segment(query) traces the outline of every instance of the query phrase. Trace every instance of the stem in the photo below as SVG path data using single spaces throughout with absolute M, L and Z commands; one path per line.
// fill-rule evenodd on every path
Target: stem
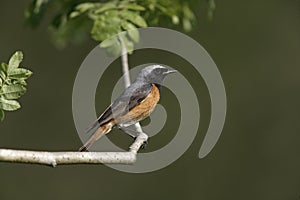
M 121 51 L 122 69 L 123 75 L 125 88 L 129 87 L 131 83 L 130 78 L 129 68 L 128 59 L 128 54 L 126 46 L 124 41 L 121 35 L 122 34 L 121 32 L 118 36 L 119 42 L 120 40 L 121 47 Z M 137 122 L 134 126 L 136 130 L 139 134 L 143 133 L 143 131 L 139 122 Z

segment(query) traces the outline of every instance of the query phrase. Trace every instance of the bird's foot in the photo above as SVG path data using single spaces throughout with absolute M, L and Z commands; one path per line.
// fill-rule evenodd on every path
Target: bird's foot
M 146 149 L 147 146 L 149 142 L 148 143 L 149 138 L 148 140 L 144 141 L 140 148 L 141 149 Z M 134 141 L 135 141 L 137 137 L 133 137 Z
M 146 148 L 148 144 L 148 140 L 144 141 L 144 142 L 141 147 L 141 149 L 146 149 Z

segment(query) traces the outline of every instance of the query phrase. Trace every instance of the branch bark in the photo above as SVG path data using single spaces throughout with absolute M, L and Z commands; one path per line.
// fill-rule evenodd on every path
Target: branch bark
M 35 164 L 47 165 L 55 167 L 56 165 L 70 164 L 132 164 L 136 162 L 136 156 L 138 151 L 148 139 L 147 134 L 143 133 L 142 129 L 139 123 L 136 123 L 135 125 L 137 136 L 133 144 L 129 148 L 129 152 L 57 152 L 35 151 L 22 150 L 4 149 L 0 149 L 0 162 L 26 163 Z M 121 50 L 122 68 L 125 88 L 129 87 L 131 82 L 130 79 L 128 63 L 128 55 L 127 51 L 126 46 L 121 36 L 119 34 L 118 38 L 120 42 L 121 46 Z
M 135 153 L 129 152 L 55 152 L 33 151 L 22 150 L 0 149 L 0 160 L 3 162 L 26 163 L 35 164 L 47 165 L 55 167 L 60 164 L 97 164 L 101 163 L 112 164 L 118 163 L 119 164 L 131 164 L 135 162 L 136 158 Z
M 36 151 L 20 150 L 4 149 L 0 149 L 0 161 L 2 162 L 25 163 L 46 165 L 54 167 L 58 165 L 75 164 L 132 164 L 136 162 L 136 156 L 138 151 L 147 139 L 149 137 L 143 133 L 138 136 L 134 142 L 130 147 L 130 151 L 126 152 L 56 152 Z

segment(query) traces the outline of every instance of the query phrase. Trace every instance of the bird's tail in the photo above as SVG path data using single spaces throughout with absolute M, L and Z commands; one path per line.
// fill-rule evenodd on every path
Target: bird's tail
M 112 129 L 113 124 L 109 123 L 102 126 L 99 126 L 95 132 L 93 134 L 88 140 L 79 150 L 81 152 L 87 151 L 92 144 L 97 140 L 107 133 Z
M 96 121 L 88 127 L 85 131 L 87 133 L 89 133 L 93 131 L 94 129 L 94 133 L 100 126 L 100 123 L 97 121 L 99 120 Z

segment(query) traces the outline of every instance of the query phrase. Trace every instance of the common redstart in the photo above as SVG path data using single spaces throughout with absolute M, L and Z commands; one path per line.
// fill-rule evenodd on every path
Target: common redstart
M 110 132 L 113 127 L 125 128 L 138 122 L 144 119 L 149 116 L 154 109 L 158 102 L 160 98 L 160 92 L 162 83 L 164 79 L 168 74 L 173 73 L 178 71 L 169 69 L 160 65 L 151 65 L 146 67 L 141 70 L 133 83 L 128 87 L 124 91 L 100 116 L 94 124 L 89 128 L 88 132 L 95 130 L 91 137 L 88 140 L 78 151 L 87 151 L 90 146 L 97 140 L 102 136 Z

